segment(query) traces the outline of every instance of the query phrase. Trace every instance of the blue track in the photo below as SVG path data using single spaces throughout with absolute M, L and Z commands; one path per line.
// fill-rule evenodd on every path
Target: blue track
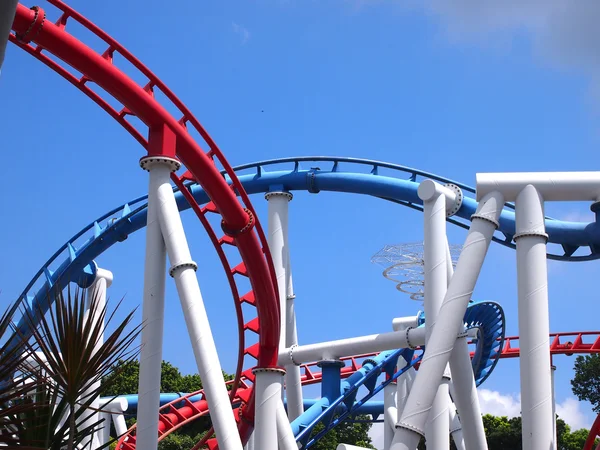
M 271 190 L 306 191 L 317 194 L 322 191 L 344 192 L 374 196 L 422 211 L 422 203 L 417 194 L 418 185 L 423 179 L 430 178 L 442 183 L 453 183 L 460 187 L 465 195 L 460 211 L 447 221 L 463 228 L 469 228 L 471 215 L 476 211 L 477 203 L 473 197 L 474 189 L 458 182 L 404 166 L 362 159 L 327 157 L 304 157 L 272 160 L 240 166 L 235 169 L 248 194 L 264 193 Z M 83 287 L 88 286 L 95 276 L 95 266 L 94 259 L 115 244 L 123 240 L 146 225 L 146 197 L 144 196 L 116 208 L 90 224 L 74 236 L 46 262 L 25 289 L 19 299 L 23 306 L 47 311 L 53 299 L 52 293 L 54 289 L 62 289 L 70 282 L 76 282 Z M 550 259 L 573 261 L 593 260 L 600 257 L 600 226 L 598 222 L 588 223 L 567 222 L 546 218 L 546 229 L 550 243 L 561 244 L 563 252 L 548 255 Z M 514 249 L 512 238 L 515 232 L 514 205 L 506 204 L 499 221 L 501 225 L 493 241 Z M 193 184 L 187 186 L 199 204 L 207 203 L 209 198 L 199 186 Z M 485 366 L 489 360 L 483 353 L 479 359 L 484 362 L 479 373 L 484 380 L 494 366 Z M 182 194 L 176 192 L 177 207 L 182 211 L 190 208 Z M 25 337 L 32 334 L 22 318 L 16 326 Z M 265 169 L 288 164 L 293 166 L 286 170 L 281 169 L 269 171 Z M 573 255 L 581 247 L 589 248 L 589 252 L 581 255 Z M 301 168 L 301 163 L 308 163 L 308 169 Z M 324 170 L 315 164 L 328 165 Z M 488 349 L 490 355 L 496 350 Z
M 422 203 L 417 194 L 418 185 L 425 177 L 444 183 L 455 183 L 466 193 L 475 193 L 474 189 L 458 182 L 414 169 L 398 165 L 361 159 L 326 157 L 304 157 L 265 161 L 237 167 L 236 172 L 252 171 L 247 174 L 240 173 L 239 177 L 249 195 L 276 189 L 285 189 L 291 191 L 303 190 L 313 193 L 328 191 L 354 193 L 375 196 L 415 209 L 422 210 Z M 113 245 L 123 240 L 146 225 L 146 197 L 144 196 L 116 208 L 90 224 L 74 236 L 45 263 L 25 289 L 20 297 L 26 307 L 40 307 L 45 312 L 50 306 L 53 288 L 63 288 L 71 281 L 86 287 L 94 277 L 95 267 L 93 260 Z M 590 223 L 566 222 L 548 218 L 545 223 L 550 242 L 561 244 L 564 251 L 560 254 L 548 254 L 549 259 L 579 261 L 600 258 L 600 225 L 596 222 Z M 515 218 L 512 205 L 507 204 L 500 217 L 500 228 L 494 240 L 503 245 L 513 248 L 512 237 L 515 232 Z M 477 203 L 473 198 L 465 195 L 462 206 L 456 215 L 447 221 L 467 229 L 471 215 L 476 211 Z M 199 186 L 190 184 L 189 188 L 200 205 L 209 201 L 208 196 Z M 307 169 L 300 168 L 302 161 L 332 165 L 327 170 L 314 167 Z M 177 192 L 176 197 L 180 212 L 190 207 L 181 193 Z M 265 171 L 265 167 L 284 164 L 294 164 L 290 170 Z M 25 321 L 21 320 L 17 325 L 22 333 L 30 335 Z M 574 252 L 581 247 L 589 248 L 589 254 L 575 256 Z M 348 165 L 352 171 L 341 171 L 341 165 Z

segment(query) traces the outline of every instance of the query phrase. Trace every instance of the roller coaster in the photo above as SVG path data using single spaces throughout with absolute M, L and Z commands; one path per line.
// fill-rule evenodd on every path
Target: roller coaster
M 560 221 L 543 215 L 544 201 L 589 201 L 596 212 L 600 203 L 600 172 L 554 173 L 478 174 L 476 189 L 449 179 L 401 165 L 363 159 L 317 156 L 286 158 L 258 162 L 233 168 L 198 120 L 164 83 L 114 39 L 61 0 L 46 1 L 58 11 L 58 21 L 50 23 L 43 8 L 7 2 L 0 10 L 0 31 L 5 22 L 9 41 L 51 68 L 95 102 L 136 139 L 147 152 L 139 166 L 149 172 L 148 194 L 118 206 L 79 231 L 53 254 L 24 289 L 19 301 L 28 308 L 50 309 L 53 291 L 73 283 L 105 296 L 113 276 L 94 262 L 102 253 L 142 228 L 147 229 L 143 306 L 144 327 L 140 360 L 140 394 L 99 400 L 107 422 L 111 419 L 119 436 L 118 450 L 155 449 L 159 440 L 200 417 L 209 415 L 215 430 L 193 448 L 283 450 L 312 447 L 327 431 L 361 413 L 384 419 L 385 450 L 413 450 L 424 435 L 428 448 L 448 449 L 450 434 L 459 449 L 487 449 L 476 388 L 490 376 L 501 358 L 521 357 L 523 444 L 526 449 L 554 448 L 556 438 L 550 355 L 600 353 L 600 332 L 549 333 L 546 260 L 586 261 L 600 258 L 600 224 Z M 313 344 L 298 344 L 288 239 L 288 204 L 296 190 L 312 193 L 331 191 L 371 196 L 424 212 L 425 312 L 393 320 L 393 331 Z M 227 390 L 220 364 L 179 213 L 191 207 L 213 244 L 229 282 L 237 316 L 239 348 L 235 377 Z M 192 393 L 160 393 L 166 261 L 170 263 L 168 272 L 175 282 L 204 390 Z M 491 241 L 517 251 L 520 337 L 506 337 L 506 320 L 501 304 L 473 301 L 471 294 Z M 450 261 L 446 232 L 447 222 L 469 231 L 455 269 Z M 72 23 L 106 43 L 103 52 L 93 50 L 67 31 Z M 269 204 L 267 234 L 263 229 L 248 196 L 263 193 Z M 320 383 L 321 398 L 304 400 L 302 386 Z M 585 449 L 591 450 L 600 431 L 600 416 L 592 427 Z M 123 58 L 139 72 L 132 78 L 119 69 L 117 61 Z M 94 446 L 107 443 L 109 426 L 94 435 Z M 123 414 L 136 414 L 138 424 L 127 431 Z M 32 333 L 24 318 L 15 325 L 25 337 Z M 130 117 L 136 117 L 148 128 L 145 134 L 131 124 Z M 548 252 L 547 243 L 560 244 L 561 253 Z M 251 291 L 242 292 L 240 279 L 251 284 Z M 219 219 L 221 228 L 214 229 L 210 215 Z M 358 448 L 343 443 L 337 448 L 350 450 Z M 92 85 L 101 87 L 106 94 L 99 95 Z M 73 71 L 54 60 L 64 60 Z M 114 99 L 123 106 L 114 109 Z M 382 393 L 383 401 L 373 399 Z

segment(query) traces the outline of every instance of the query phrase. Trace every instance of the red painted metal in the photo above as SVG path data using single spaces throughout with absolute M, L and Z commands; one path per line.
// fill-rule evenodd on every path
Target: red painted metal
M 279 335 L 279 304 L 277 297 L 276 279 L 265 236 L 246 193 L 233 170 L 216 144 L 184 104 L 146 67 L 114 39 L 60 0 L 47 0 L 62 12 L 56 23 L 47 22 L 44 11 L 38 7 L 30 9 L 18 4 L 10 41 L 46 64 L 91 98 L 120 124 L 152 155 L 176 156 L 189 170 L 176 180 L 193 179 L 201 185 L 212 200 L 203 211 L 190 195 L 189 199 L 207 230 L 225 268 L 234 295 L 240 328 L 240 348 L 243 349 L 243 333 L 246 328 L 259 334 L 259 344 L 243 351 L 255 357 L 259 367 L 276 367 Z M 69 21 L 75 21 L 106 43 L 107 47 L 102 53 L 97 53 L 65 31 Z M 173 429 L 190 417 L 199 414 L 202 408 L 192 406 L 164 418 L 160 425 L 166 429 Z M 114 53 L 120 54 L 148 80 L 144 86 L 140 86 L 114 64 Z M 242 438 L 249 435 L 253 421 L 253 404 L 252 387 L 246 387 L 251 395 L 245 395 L 244 420 L 239 421 Z M 256 307 L 262 328 L 244 326 L 240 303 L 250 303 Z M 241 255 L 243 272 L 230 267 L 221 248 L 225 244 L 235 246 Z M 209 211 L 221 215 L 224 235 L 220 240 L 203 215 Z M 235 273 L 249 278 L 253 290 L 240 298 L 233 279 Z M 120 110 L 113 108 L 104 98 L 89 87 L 93 82 L 124 105 Z M 178 118 L 173 117 L 154 95 L 158 89 L 181 114 Z M 128 121 L 128 117 L 138 117 L 148 128 L 148 139 Z M 199 133 L 209 150 L 206 154 L 187 131 L 189 125 Z M 84 75 L 78 76 L 47 55 L 51 53 Z M 244 354 L 240 354 L 236 379 L 238 383 Z M 230 179 L 231 186 L 221 174 L 216 162 L 220 164 Z M 211 448 L 216 447 L 213 441 L 208 443 Z
M 552 355 L 567 355 L 600 353 L 600 331 L 590 332 L 574 332 L 554 333 L 550 335 L 550 350 Z M 300 365 L 301 373 L 301 382 L 303 386 L 321 383 L 322 373 L 316 362 Z M 378 353 L 369 353 L 340 358 L 347 365 L 341 369 L 341 378 L 347 378 L 358 370 L 362 365 L 362 360 L 375 356 Z M 234 403 L 247 401 L 250 394 L 248 389 L 254 378 L 248 380 L 247 376 L 252 376 L 251 371 L 247 371 L 242 374 L 239 385 L 234 398 Z M 180 427 L 208 413 L 204 399 L 194 403 L 199 412 L 186 418 L 184 422 L 179 422 L 176 427 L 164 431 L 161 438 Z M 518 337 L 514 336 L 506 338 L 508 345 L 504 345 L 501 355 L 501 359 L 515 358 L 520 356 L 520 349 L 509 344 L 518 342 Z M 161 416 L 177 406 L 182 401 L 179 399 L 161 407 Z M 597 420 L 590 432 L 600 433 L 600 424 Z M 198 395 L 204 395 L 202 390 L 185 396 L 186 399 Z M 198 450 L 201 446 L 198 443 L 192 450 Z M 591 446 L 583 450 L 592 450 Z M 122 447 L 126 450 L 131 447 Z M 234 383 L 228 382 L 228 386 Z
M 583 450 L 600 450 L 600 443 L 593 449 L 596 439 L 600 437 L 600 414 L 599 414 L 593 424 L 590 430 L 588 437 L 585 442 Z

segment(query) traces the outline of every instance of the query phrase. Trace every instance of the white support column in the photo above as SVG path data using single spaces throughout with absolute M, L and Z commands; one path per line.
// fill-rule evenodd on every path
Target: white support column
M 551 357 L 551 373 L 552 395 L 552 412 L 554 420 L 553 421 L 553 430 L 554 446 L 554 450 L 557 450 L 557 445 L 558 437 L 557 439 L 556 418 L 556 409 L 555 386 L 555 375 L 556 367 L 553 363 Z
M 107 289 L 112 283 L 113 279 L 113 275 L 110 271 L 99 268 L 96 268 L 96 277 L 93 283 L 87 290 L 85 321 L 89 320 L 90 309 L 93 305 L 96 317 L 91 318 L 93 324 L 92 328 L 95 328 L 100 320 L 103 321 L 100 325 L 102 330 L 95 345 L 94 354 L 103 345 L 104 341 L 104 318 L 100 316 L 105 312 L 106 304 Z M 89 435 L 82 443 L 83 446 L 89 446 L 91 441 L 91 448 L 95 449 L 107 443 L 103 439 L 104 434 L 102 432 L 102 428 L 110 428 L 110 421 L 106 421 L 94 427 L 98 430 L 94 433 Z M 83 413 L 83 419 L 79 427 L 83 429 L 93 425 L 101 420 L 101 413 L 87 411 Z M 89 393 L 100 388 L 100 379 L 97 382 L 90 386 L 84 395 L 83 401 L 88 401 Z M 96 398 L 90 406 L 99 410 L 100 404 L 99 398 Z
M 300 365 L 315 361 L 337 359 L 344 357 L 360 354 L 405 348 L 409 348 L 423 345 L 425 341 L 425 330 L 422 328 L 417 328 L 406 331 L 399 331 L 370 335 L 306 345 L 297 346 L 279 353 L 278 362 L 283 366 L 291 364 Z
M 150 157 L 142 158 L 141 163 L 160 176 L 157 191 L 158 208 L 157 215 L 171 265 L 169 272 L 175 282 L 191 342 L 199 374 L 202 381 L 218 443 L 221 450 L 242 450 L 242 445 L 227 391 L 219 359 L 196 275 L 197 265 L 192 259 L 168 174 L 179 167 L 179 162 L 163 157 Z
M 384 424 L 383 422 L 384 429 L 384 450 L 389 450 L 393 438 L 395 423 L 397 422 L 398 414 L 396 403 L 396 393 L 397 389 L 396 382 L 392 382 L 384 387 Z
M 289 365 L 285 367 L 286 373 L 285 381 L 287 401 L 288 415 L 290 421 L 294 420 L 304 412 L 303 403 L 303 395 L 301 381 L 300 366 Z M 286 315 L 287 320 L 286 329 L 286 343 L 287 347 L 298 345 L 297 327 L 295 311 L 295 296 L 293 287 L 290 254 L 288 250 L 287 279 L 288 277 L 287 287 L 286 306 L 287 304 Z
M 277 407 L 277 426 L 278 446 L 279 450 L 298 450 L 298 447 L 284 407 L 283 401 L 279 399 Z
M 449 403 L 448 408 L 450 428 L 450 433 L 454 442 L 455 446 L 459 450 L 465 450 L 465 446 L 461 423 L 459 418 L 456 412 L 455 406 L 451 399 L 448 399 Z
M 287 320 L 285 316 L 286 308 L 287 285 L 286 268 L 288 262 L 287 257 L 286 239 L 288 216 L 288 203 L 292 198 L 291 194 L 283 192 L 270 192 L 264 195 L 268 202 L 268 242 L 277 281 L 281 318 L 280 339 L 279 350 L 286 348 L 286 328 Z
M 285 371 L 273 368 L 256 368 L 253 372 L 255 375 L 255 415 L 254 442 L 255 448 L 262 450 L 278 450 L 278 430 L 277 411 L 279 402 L 281 402 L 281 393 Z
M 169 179 L 170 168 L 159 165 L 148 165 L 149 179 L 146 237 L 146 250 L 144 272 L 144 284 L 142 310 L 142 323 L 138 397 L 137 423 L 136 440 L 137 448 L 156 450 L 158 445 L 158 433 L 160 398 L 160 388 L 164 318 L 166 262 L 166 250 L 159 223 L 157 213 L 159 208 L 158 191 L 159 186 Z M 141 167 L 145 168 L 142 160 Z
M 450 366 L 453 378 L 451 386 L 452 390 L 451 394 L 458 411 L 460 417 L 465 446 L 467 450 L 487 450 L 488 447 L 480 407 L 479 400 L 473 373 L 468 345 L 468 337 L 465 335 L 456 340 L 450 359 Z
M 461 418 L 461 432 L 462 446 L 468 450 L 484 450 L 488 449 L 477 390 L 472 367 L 467 337 L 462 335 L 456 342 L 452 351 L 449 364 L 453 379 L 450 385 L 451 393 Z M 446 242 L 447 255 L 446 260 L 447 271 L 449 281 L 453 276 L 453 268 L 449 246 Z
M 552 406 L 552 388 L 549 343 L 549 314 L 546 248 L 547 236 L 545 232 L 544 206 L 542 197 L 533 185 L 526 185 L 517 197 L 515 205 L 516 231 L 514 238 L 516 243 L 518 286 L 519 339 L 521 350 L 520 365 L 523 450 L 554 449 Z
M 278 285 L 278 291 L 280 303 L 281 325 L 279 350 L 281 351 L 298 343 L 294 303 L 295 296 L 293 290 L 291 271 L 288 233 L 289 225 L 289 203 L 293 197 L 291 193 L 278 191 L 265 193 L 265 198 L 268 202 L 268 240 Z M 285 380 L 285 392 L 287 399 L 288 420 L 293 421 L 303 413 L 303 404 L 300 368 L 293 365 L 284 366 L 286 371 Z
M 446 229 L 446 205 L 455 201 L 456 196 L 454 192 L 431 180 L 425 180 L 419 185 L 418 194 L 424 204 L 424 293 L 425 323 L 427 331 L 426 340 L 426 349 L 430 336 L 438 317 L 438 313 L 444 298 L 448 283 L 446 261 L 447 246 Z M 439 450 L 449 450 L 449 418 L 447 409 L 449 369 L 447 368 L 437 387 L 438 392 L 432 405 L 425 430 L 426 440 L 428 448 Z
M 494 232 L 498 225 L 498 221 L 504 202 L 504 197 L 495 191 L 483 199 L 479 204 L 476 212 L 472 217 L 472 223 L 460 256 L 455 273 L 451 280 L 439 313 L 439 319 L 436 323 L 429 340 L 429 344 L 398 424 L 392 446 L 392 450 L 415 450 L 426 422 L 428 413 L 434 401 L 438 386 L 448 363 L 457 335 L 463 326 L 463 318 L 482 266 Z

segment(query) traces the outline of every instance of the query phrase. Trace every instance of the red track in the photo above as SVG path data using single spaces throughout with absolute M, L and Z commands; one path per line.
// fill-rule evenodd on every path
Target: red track
M 46 21 L 44 12 L 39 8 L 29 9 L 22 5 L 18 6 L 10 40 L 54 70 L 91 98 L 129 132 L 150 154 L 177 157 L 189 170 L 181 176 L 174 175 L 173 180 L 180 188 L 185 180 L 196 180 L 204 189 L 212 200 L 205 207 L 199 207 L 190 195 L 185 195 L 208 232 L 226 270 L 235 300 L 240 328 L 240 345 L 243 350 L 244 330 L 259 333 L 259 343 L 240 352 L 237 375 L 232 392 L 232 400 L 241 401 L 243 406 L 236 414 L 240 424 L 240 433 L 245 441 L 252 427 L 254 411 L 251 368 L 240 374 L 243 354 L 254 356 L 259 367 L 274 367 L 277 363 L 277 349 L 279 330 L 279 305 L 272 264 L 263 232 L 243 187 L 213 140 L 187 108 L 153 73 L 116 41 L 60 0 L 47 0 L 63 13 L 55 24 Z M 551 354 L 600 353 L 600 333 L 582 333 L 562 333 L 553 335 Z M 206 401 L 194 403 L 184 400 L 185 406 L 161 415 L 161 437 L 207 412 Z M 68 19 L 76 21 L 107 44 L 106 50 L 100 54 L 96 52 L 65 31 Z M 115 51 L 130 62 L 148 81 L 144 86 L 140 86 L 115 66 L 113 59 Z M 173 117 L 153 96 L 158 88 L 182 114 L 179 118 Z M 116 110 L 101 96 L 88 86 L 94 82 L 123 105 L 122 110 Z M 224 235 L 219 239 L 205 216 L 209 213 L 221 214 Z M 241 297 L 238 292 L 234 275 L 249 277 L 253 289 Z M 235 265 L 229 263 L 223 250 L 225 244 L 238 248 L 242 261 Z M 257 307 L 257 318 L 244 323 L 240 305 L 244 302 Z M 320 381 L 321 373 L 311 371 L 312 364 L 304 367 L 303 384 L 311 384 Z M 519 350 L 510 344 L 519 338 L 507 338 L 501 357 L 508 358 L 519 356 Z M 200 135 L 210 150 L 205 153 L 188 132 L 189 123 Z M 147 127 L 147 139 L 127 119 L 128 115 L 138 117 Z M 75 75 L 45 54 L 51 53 L 84 75 Z M 358 368 L 356 361 L 359 357 L 352 357 L 352 365 L 343 369 L 344 376 L 348 376 Z M 224 180 L 215 163 L 219 163 L 233 181 L 231 188 Z M 595 437 L 600 431 L 600 417 L 592 428 L 593 436 L 586 450 L 590 450 Z M 132 435 L 121 448 L 133 450 L 135 440 Z M 583 343 L 584 336 L 595 336 L 594 343 Z M 208 440 L 208 446 L 212 449 L 217 448 L 215 440 Z
M 58 73 L 91 98 L 120 124 L 152 155 L 177 157 L 189 170 L 182 175 L 173 175 L 174 182 L 180 187 L 185 180 L 195 180 L 202 186 L 212 201 L 204 207 L 197 205 L 191 196 L 187 196 L 215 246 L 227 273 L 236 304 L 240 334 L 240 349 L 236 385 L 239 381 L 244 354 L 254 356 L 259 367 L 274 367 L 277 363 L 277 349 L 279 337 L 279 305 L 272 263 L 264 234 L 247 196 L 237 177 L 213 140 L 187 108 L 153 73 L 116 41 L 60 0 L 47 0 L 62 12 L 56 23 L 48 22 L 42 8 L 18 5 L 10 41 L 29 53 Z M 66 31 L 67 24 L 75 20 L 86 30 L 105 42 L 107 48 L 101 53 L 97 53 Z M 242 412 L 244 420 L 239 421 L 242 438 L 246 440 L 252 428 L 254 415 L 252 388 L 245 383 Z M 133 65 L 148 82 L 141 87 L 116 66 L 113 59 L 116 52 Z M 162 432 L 166 432 L 198 412 L 192 408 L 161 424 Z M 210 213 L 220 215 L 224 234 L 220 239 L 204 216 Z M 240 297 L 234 275 L 250 278 L 252 290 Z M 89 87 L 94 83 L 123 105 L 120 110 L 114 109 L 108 101 Z M 173 117 L 154 95 L 158 89 L 180 113 L 180 117 Z M 257 307 L 257 317 L 244 324 L 241 306 L 244 302 Z M 226 244 L 238 248 L 241 260 L 231 265 L 222 249 Z M 259 333 L 259 343 L 244 350 L 244 330 Z M 193 127 L 209 149 L 205 153 L 188 132 L 188 126 Z M 128 121 L 129 116 L 137 117 L 147 128 L 143 134 Z M 84 75 L 78 76 L 47 55 L 50 53 Z M 217 164 L 226 171 L 232 182 L 231 187 L 224 179 Z M 133 449 L 133 437 L 123 448 Z M 209 448 L 216 448 L 216 440 L 209 440 Z M 252 378 L 247 369 L 246 380 L 251 382 Z
M 561 355 L 588 354 L 600 353 L 600 331 L 592 332 L 554 333 L 550 335 L 550 350 L 552 355 Z M 188 400 L 192 396 L 203 395 L 203 390 L 185 396 L 161 407 L 161 422 L 177 421 L 178 416 L 184 412 L 188 418 L 183 421 L 178 421 L 178 425 L 170 429 L 161 438 L 180 427 L 208 413 L 206 401 L 202 400 L 193 403 Z M 303 386 L 319 383 L 323 376 L 316 362 L 301 365 L 301 381 Z M 358 370 L 362 365 L 362 360 L 376 355 L 376 353 L 369 353 L 340 359 L 350 364 L 341 369 L 342 378 L 347 378 Z M 520 349 L 514 346 L 519 337 L 506 337 L 500 359 L 515 358 L 520 356 Z M 246 371 L 235 397 L 237 401 L 243 401 L 247 393 L 247 381 L 245 377 L 248 373 Z M 600 415 L 590 432 L 591 442 L 584 450 L 592 450 L 592 446 L 597 433 L 600 437 Z M 201 445 L 196 445 L 193 450 L 197 450 Z M 194 411 L 194 414 L 187 414 L 188 411 Z

